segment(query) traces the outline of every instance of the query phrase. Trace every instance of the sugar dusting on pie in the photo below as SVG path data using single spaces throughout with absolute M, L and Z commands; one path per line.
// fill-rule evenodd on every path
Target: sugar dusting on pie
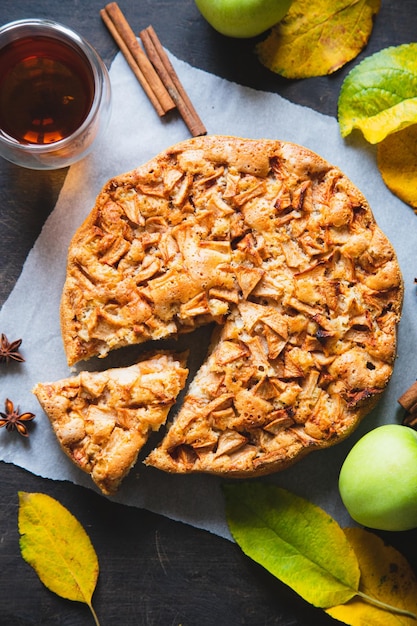
M 215 321 L 216 327 L 209 354 L 190 385 L 183 404 L 159 446 L 149 454 L 145 462 L 168 472 L 202 471 L 235 476 L 259 475 L 282 469 L 312 450 L 329 446 L 346 437 L 376 403 L 391 377 L 396 348 L 396 330 L 401 314 L 403 285 L 394 249 L 376 223 L 365 197 L 340 170 L 307 149 L 291 143 L 271 140 L 251 140 L 219 136 L 205 136 L 178 143 L 139 168 L 109 181 L 98 196 L 96 205 L 71 242 L 61 308 L 62 333 L 69 365 L 94 356 L 104 357 L 115 348 L 178 335 Z
M 175 355 L 167 352 L 147 356 L 132 366 L 110 369 L 103 372 L 82 372 L 75 376 L 52 383 L 39 383 L 33 390 L 50 421 L 61 447 L 77 466 L 89 474 L 104 494 L 115 494 L 122 480 L 136 462 L 138 454 L 152 432 L 158 430 L 165 422 L 169 411 L 185 384 L 188 371 L 185 367 L 185 355 Z

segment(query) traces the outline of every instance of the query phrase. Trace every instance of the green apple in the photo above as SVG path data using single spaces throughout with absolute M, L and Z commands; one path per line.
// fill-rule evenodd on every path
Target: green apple
M 396 531 L 408 530 L 417 527 L 417 432 L 409 427 L 396 424 L 391 424 L 378 427 L 363 436 L 353 447 L 347 456 L 341 468 L 339 479 L 339 489 L 342 500 L 351 517 L 360 524 L 367 527 L 381 530 Z
M 291 5 L 292 0 L 195 0 L 197 6 L 201 13 L 214 29 L 224 35 L 239 38 L 246 38 L 253 37 L 260 34 L 282 20 Z

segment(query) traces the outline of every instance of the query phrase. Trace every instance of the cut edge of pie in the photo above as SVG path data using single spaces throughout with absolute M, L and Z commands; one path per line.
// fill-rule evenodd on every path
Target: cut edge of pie
M 197 137 L 172 146 L 141 167 L 108 181 L 99 195 L 94 208 L 74 236 L 69 249 L 66 279 L 61 304 L 62 335 L 69 364 L 95 356 L 103 357 L 115 348 L 185 333 L 213 321 L 218 324 L 210 354 L 192 382 L 182 406 L 159 447 L 144 462 L 171 473 L 200 471 L 233 476 L 261 475 L 282 469 L 312 450 L 327 447 L 345 438 L 375 405 L 391 378 L 396 352 L 396 333 L 401 314 L 403 294 L 402 276 L 393 247 L 376 222 L 366 198 L 341 171 L 307 148 L 279 140 L 256 140 L 219 136 Z
M 126 367 L 112 368 L 102 372 L 81 371 L 78 375 L 50 383 L 37 383 L 33 391 L 50 422 L 61 448 L 80 469 L 89 474 L 94 482 L 105 495 L 114 495 L 121 482 L 135 464 L 139 453 L 151 434 L 165 424 L 168 414 L 185 384 L 188 372 L 185 366 L 187 354 L 176 354 L 166 351 L 144 356 L 136 364 Z

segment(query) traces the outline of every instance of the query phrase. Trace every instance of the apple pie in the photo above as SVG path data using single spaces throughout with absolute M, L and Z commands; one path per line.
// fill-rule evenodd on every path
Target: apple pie
M 38 383 L 33 391 L 49 419 L 56 436 L 63 450 L 77 466 L 89 474 L 104 494 L 110 495 L 115 493 L 121 482 L 136 462 L 138 454 L 152 432 L 157 431 L 166 420 L 170 409 L 184 386 L 188 372 L 185 366 L 185 355 L 176 355 L 166 352 L 144 357 L 133 366 L 109 369 L 103 372 L 92 372 L 84 371 L 75 376 L 52 383 Z
M 306 148 L 286 142 L 206 135 L 176 144 L 137 169 L 108 181 L 99 195 L 94 208 L 71 242 L 61 306 L 62 335 L 69 365 L 94 356 L 104 357 L 114 348 L 178 335 L 214 322 L 216 326 L 209 354 L 191 383 L 184 401 L 160 445 L 147 456 L 146 463 L 169 472 L 203 471 L 234 476 L 260 475 L 282 469 L 312 450 L 327 447 L 345 438 L 374 406 L 391 377 L 396 349 L 396 332 L 401 313 L 404 284 L 393 246 L 377 225 L 366 198 L 340 170 Z

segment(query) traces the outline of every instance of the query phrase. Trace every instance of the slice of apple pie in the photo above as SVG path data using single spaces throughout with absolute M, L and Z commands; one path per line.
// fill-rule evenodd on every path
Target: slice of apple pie
M 141 361 L 129 367 L 109 369 L 103 372 L 81 372 L 76 376 L 51 383 L 38 383 L 33 390 L 49 419 L 61 447 L 76 465 L 89 474 L 104 494 L 114 494 L 122 481 L 136 461 L 138 454 L 152 432 L 157 431 L 166 420 L 170 409 L 184 386 L 188 372 L 185 366 L 185 355 L 175 355 L 167 352 L 144 357 Z
M 173 146 L 138 169 L 109 181 L 98 197 L 94 209 L 76 233 L 70 246 L 61 309 L 63 339 L 69 364 L 127 345 L 177 335 L 214 321 L 218 324 L 209 356 L 190 387 L 183 406 L 159 448 L 148 456 L 147 463 L 168 471 L 204 471 L 235 475 L 261 474 L 281 469 L 311 450 L 328 446 L 346 437 L 375 404 L 391 377 L 396 349 L 396 330 L 401 314 L 403 291 L 402 277 L 394 249 L 376 223 L 366 198 L 341 171 L 304 147 L 280 141 L 239 139 L 234 137 L 210 136 L 194 138 Z

